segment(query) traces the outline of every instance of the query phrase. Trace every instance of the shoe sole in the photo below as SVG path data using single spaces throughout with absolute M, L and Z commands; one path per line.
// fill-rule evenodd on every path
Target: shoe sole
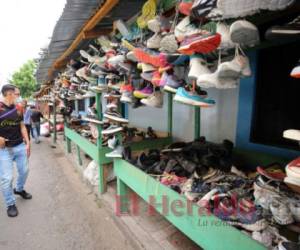
M 233 32 L 231 32 L 230 37 L 232 41 L 240 44 L 247 45 L 252 47 L 258 44 L 259 40 L 257 36 L 257 30 L 253 29 L 248 29 L 247 32 L 244 32 L 245 28 L 244 27 L 240 27 L 242 28 L 238 29 Z M 241 31 L 242 30 L 244 31 Z
M 104 130 L 101 132 L 103 136 L 104 135 L 108 135 L 113 134 L 119 132 L 123 130 L 123 128 L 119 127 L 121 128 L 117 128 L 108 130 Z
M 194 54 L 194 52 L 203 53 L 209 53 L 213 51 L 220 45 L 221 41 L 221 35 L 219 34 L 217 35 L 213 35 L 200 40 L 195 41 L 187 45 L 183 46 L 181 46 L 178 50 L 179 52 L 183 54 L 187 53 L 187 55 L 191 55 L 191 53 Z
M 112 115 L 104 114 L 104 117 L 110 120 L 115 121 L 122 123 L 128 123 L 128 120 L 123 118 L 116 117 Z
M 148 97 L 152 94 L 144 94 L 140 92 L 134 91 L 134 97 L 135 97 L 139 99 L 143 99 Z
M 147 101 L 147 99 L 143 99 L 142 98 L 141 103 L 149 107 L 158 108 L 162 108 L 162 105 L 158 105 L 152 104 Z
M 292 71 L 290 75 L 291 75 L 291 77 L 299 79 L 300 77 L 300 66 L 296 66 L 298 67 L 295 67 Z
M 120 101 L 124 103 L 132 103 L 133 102 L 132 99 L 123 97 L 121 97 Z
M 214 105 L 215 104 L 208 104 L 204 102 L 200 102 L 192 100 L 191 99 L 176 95 L 174 98 L 174 102 L 175 101 L 189 105 L 195 106 L 206 107 L 210 107 Z
M 167 85 L 164 86 L 164 91 L 165 91 L 176 94 L 177 91 L 178 90 Z
M 91 122 L 92 123 L 101 125 L 105 124 L 101 121 L 95 120 L 96 119 L 86 118 L 82 118 L 83 121 Z

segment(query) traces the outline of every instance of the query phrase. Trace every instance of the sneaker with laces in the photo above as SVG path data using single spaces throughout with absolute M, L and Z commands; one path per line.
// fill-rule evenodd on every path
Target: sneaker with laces
M 123 127 L 113 124 L 111 125 L 106 129 L 101 131 L 102 135 L 109 135 L 117 133 L 123 130 Z
M 147 106 L 159 108 L 162 108 L 163 104 L 163 95 L 161 91 L 154 91 L 152 95 L 147 98 L 142 99 L 141 102 L 143 104 Z
M 206 107 L 210 107 L 214 105 L 215 105 L 215 101 L 211 99 L 205 98 L 203 98 L 199 95 L 198 94 L 186 91 L 185 89 L 180 87 L 178 89 L 174 98 L 174 100 L 182 103 L 195 106 Z
M 200 33 L 185 37 L 183 41 L 182 41 L 178 50 L 178 52 L 182 54 L 191 55 L 197 53 L 201 53 L 206 54 L 211 52 L 217 49 L 219 46 L 221 42 L 221 35 L 217 33 L 211 33 L 207 31 L 203 31 Z
M 121 114 L 117 111 L 114 109 L 107 109 L 105 113 L 104 112 L 104 117 L 110 120 L 122 123 L 128 123 L 128 119 L 123 118 Z
M 135 90 L 133 93 L 135 97 L 140 99 L 145 98 L 146 98 L 152 95 L 153 91 L 153 87 L 149 86 L 146 86 L 146 87 L 140 90 Z
M 132 103 L 133 101 L 133 93 L 129 91 L 125 91 L 124 93 L 123 91 L 120 101 L 124 103 Z
M 245 20 L 238 20 L 231 24 L 230 29 L 230 38 L 233 42 L 238 44 L 241 46 L 247 46 L 252 47 L 258 44 L 260 41 L 258 28 L 253 24 Z
M 280 198 L 274 198 L 270 204 L 270 210 L 272 213 L 274 219 L 278 224 L 282 225 L 286 225 L 290 224 L 294 222 L 293 216 L 290 210 L 288 205 Z

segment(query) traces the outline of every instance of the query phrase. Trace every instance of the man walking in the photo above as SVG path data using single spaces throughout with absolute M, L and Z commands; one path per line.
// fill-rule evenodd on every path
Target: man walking
M 19 195 L 24 199 L 31 199 L 32 195 L 26 192 L 24 188 L 28 174 L 28 158 L 30 155 L 30 144 L 26 128 L 23 122 L 23 114 L 16 107 L 15 102 L 16 104 L 15 85 L 8 84 L 3 86 L 1 91 L 3 96 L 3 100 L 0 104 L 0 186 L 7 208 L 7 215 L 10 217 L 15 217 L 19 214 L 16 205 L 16 200 L 13 194 Z M 18 172 L 18 177 L 15 189 L 12 189 L 13 171 L 13 164 L 15 161 Z
M 43 118 L 43 116 L 39 109 L 36 108 L 32 110 L 31 119 L 31 124 L 33 132 L 33 136 L 36 144 L 40 143 L 40 138 L 39 140 L 40 134 L 40 130 L 41 118 Z

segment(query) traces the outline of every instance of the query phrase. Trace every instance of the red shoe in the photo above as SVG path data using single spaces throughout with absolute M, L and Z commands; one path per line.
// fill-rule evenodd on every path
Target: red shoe
M 153 76 L 151 82 L 154 86 L 160 87 L 161 77 L 161 75 L 159 71 L 155 71 L 154 73 L 153 71 Z
M 133 92 L 134 90 L 133 86 L 130 84 L 122 84 L 120 88 L 120 93 L 129 92 Z
M 186 37 L 181 44 L 180 48 L 178 50 L 181 54 L 192 55 L 190 54 L 198 53 L 202 53 L 204 54 L 209 53 L 217 49 L 219 46 L 221 42 L 221 35 L 218 33 L 212 34 L 208 32 L 209 33 L 203 34 L 205 33 L 196 34 Z
M 270 180 L 277 181 L 283 181 L 286 176 L 286 175 L 281 169 L 277 168 L 271 168 L 273 167 L 267 168 L 265 169 L 261 167 L 257 167 L 257 172 L 261 175 L 262 175 Z
M 191 10 L 194 0 L 182 0 L 179 4 L 178 8 L 180 13 L 187 16 L 190 16 Z
M 141 62 L 150 64 L 156 67 L 165 67 L 167 63 L 167 61 L 165 55 L 161 54 L 156 54 L 156 55 L 148 53 L 149 52 L 142 50 L 144 49 L 137 48 L 133 50 L 135 57 Z

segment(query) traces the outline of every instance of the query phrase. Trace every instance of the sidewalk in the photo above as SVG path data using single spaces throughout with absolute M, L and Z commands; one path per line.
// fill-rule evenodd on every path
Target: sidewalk
M 52 149 L 47 139 L 43 138 L 42 144 L 37 145 L 33 143 L 32 154 L 30 161 L 30 175 L 27 183 L 26 190 L 32 193 L 34 199 L 30 201 L 24 201 L 17 197 L 17 204 L 19 211 L 19 216 L 16 218 L 8 218 L 6 215 L 6 210 L 1 197 L 0 208 L 0 250 L 15 250 L 19 249 L 28 250 L 76 250 L 81 249 L 85 250 L 108 249 L 140 249 L 140 246 L 125 232 L 116 224 L 112 214 L 108 212 L 100 202 L 95 202 L 95 196 L 85 185 L 81 183 L 80 179 L 73 167 L 60 149 Z

